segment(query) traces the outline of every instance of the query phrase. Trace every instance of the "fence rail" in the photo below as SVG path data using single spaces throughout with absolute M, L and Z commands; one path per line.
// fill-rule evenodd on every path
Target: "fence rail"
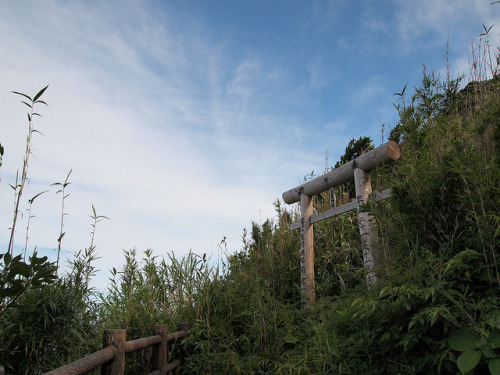
M 100 367 L 102 375 L 123 375 L 125 364 L 125 354 L 141 350 L 149 347 L 153 347 L 152 360 L 152 371 L 149 375 L 166 375 L 175 369 L 177 375 L 180 370 L 181 360 L 177 359 L 169 362 L 167 343 L 171 341 L 175 342 L 185 337 L 188 333 L 189 326 L 188 323 L 179 323 L 177 332 L 169 334 L 168 329 L 166 325 L 155 325 L 153 331 L 153 336 L 126 341 L 126 330 L 114 329 L 105 331 L 103 337 L 103 349 L 88 355 L 83 358 L 46 373 L 43 375 L 81 375 Z

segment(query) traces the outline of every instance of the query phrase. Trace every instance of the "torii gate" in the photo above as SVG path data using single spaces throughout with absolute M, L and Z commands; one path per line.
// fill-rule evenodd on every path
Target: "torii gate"
M 300 259 L 301 281 L 301 289 L 303 297 L 303 303 L 305 307 L 315 304 L 316 298 L 315 292 L 314 271 L 313 223 L 356 209 L 358 210 L 358 221 L 362 243 L 364 265 L 368 272 L 366 280 L 369 285 L 378 281 L 374 269 L 379 263 L 378 250 L 374 247 L 377 237 L 374 217 L 367 212 L 361 212 L 361 206 L 369 200 L 372 190 L 369 172 L 384 163 L 399 160 L 401 153 L 399 146 L 395 141 L 390 141 L 375 149 L 362 155 L 351 161 L 327 173 L 282 194 L 284 202 L 290 204 L 300 201 L 301 218 L 299 222 L 290 225 L 290 230 L 301 228 L 301 249 Z M 356 200 L 338 207 L 333 208 L 320 214 L 313 214 L 312 197 L 329 189 L 345 183 L 354 178 Z M 377 200 L 382 200 L 391 196 L 390 188 L 374 195 Z

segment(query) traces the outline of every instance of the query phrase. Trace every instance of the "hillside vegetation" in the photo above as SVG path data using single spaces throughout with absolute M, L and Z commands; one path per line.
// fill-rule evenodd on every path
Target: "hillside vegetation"
M 55 265 L 35 255 L 29 260 L 2 254 L 0 321 L 0 362 L 14 374 L 40 374 L 101 348 L 102 332 L 105 328 L 127 328 L 127 339 L 149 336 L 153 325 L 166 322 L 173 330 L 180 321 L 190 322 L 190 333 L 181 349 L 185 356 L 184 374 L 474 374 L 500 374 L 500 252 L 500 85 L 498 63 L 487 58 L 475 60 L 466 86 L 466 77 L 444 80 L 424 70 L 421 86 L 396 94 L 400 119 L 388 136 L 401 144 L 402 156 L 398 162 L 380 168 L 371 174 L 375 191 L 392 187 L 393 197 L 366 207 L 376 217 L 381 263 L 377 271 L 381 281 L 367 289 L 356 211 L 314 224 L 315 266 L 318 303 L 305 311 L 300 305 L 299 232 L 287 228 L 297 217 L 297 211 L 276 201 L 276 218 L 253 224 L 243 235 L 244 248 L 231 254 L 216 267 L 206 257 L 191 254 L 179 259 L 172 254 L 162 259 L 149 250 L 139 253 L 134 249 L 125 252 L 126 265 L 112 272 L 109 290 L 101 294 L 89 287 L 96 251 L 93 242 L 74 257 L 70 271 L 55 278 Z M 146 351 L 127 358 L 127 374 L 148 374 L 150 353 Z M 342 163 L 354 156 L 357 148 L 370 149 L 370 139 L 363 138 L 348 145 Z M 330 208 L 328 193 L 314 198 L 317 212 Z M 348 185 L 336 188 L 337 202 L 345 202 L 352 187 Z M 94 212 L 94 227 L 102 217 Z

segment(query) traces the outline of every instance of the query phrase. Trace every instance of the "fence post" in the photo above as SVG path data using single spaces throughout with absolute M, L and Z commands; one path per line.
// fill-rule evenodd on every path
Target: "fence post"
M 109 362 L 105 364 L 101 367 L 101 375 L 124 375 L 125 359 L 125 350 L 124 346 L 126 339 L 126 330 L 120 329 L 112 329 L 110 330 L 105 330 L 103 336 L 103 347 L 107 347 L 112 345 L 117 348 L 117 352 L 114 358 Z
M 168 325 L 155 325 L 153 329 L 153 334 L 161 336 L 162 340 L 160 344 L 154 346 L 152 354 L 152 370 L 158 370 L 160 373 L 160 375 L 166 375 L 167 373 L 166 368 L 168 361 L 167 339 L 168 333 Z
M 377 282 L 378 278 L 374 271 L 374 269 L 379 263 L 378 251 L 375 246 L 377 239 L 377 233 L 375 225 L 375 218 L 367 212 L 361 212 L 361 205 L 367 202 L 372 191 L 371 183 L 369 173 L 360 168 L 354 168 L 354 176 L 359 228 L 360 230 L 363 259 L 365 267 L 368 272 L 366 278 L 367 284 L 369 285 Z
M 189 323 L 187 322 L 181 322 L 179 323 L 178 324 L 178 331 L 185 331 L 187 334 L 189 330 Z M 175 370 L 175 375 L 180 375 L 180 366 L 178 366 Z M 181 357 L 180 356 L 181 363 L 183 362 L 183 358 Z
M 312 197 L 304 194 L 300 194 L 301 218 L 301 250 L 300 259 L 301 281 L 302 302 L 305 308 L 315 304 L 316 299 L 315 292 L 314 267 L 313 229 L 310 219 L 313 213 L 313 202 Z

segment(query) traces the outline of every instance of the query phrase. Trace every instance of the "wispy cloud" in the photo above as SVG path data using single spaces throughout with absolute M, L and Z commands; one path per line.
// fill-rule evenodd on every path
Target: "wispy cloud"
M 397 8 L 396 14 L 397 28 L 403 41 L 409 42 L 421 37 L 431 35 L 433 36 L 432 40 L 439 42 L 446 39 L 449 34 L 453 34 L 455 38 L 469 37 L 470 27 L 472 19 L 476 19 L 480 28 L 482 22 L 489 23 L 493 21 L 492 16 L 494 10 L 488 1 L 483 1 L 479 0 L 464 2 L 451 2 L 444 0 L 427 0 L 415 2 L 402 1 L 398 0 L 394 2 Z
M 312 28 L 320 34 L 326 33 L 332 30 L 339 16 L 341 8 L 345 2 L 344 0 L 338 1 L 332 0 L 324 1 L 313 0 L 312 5 L 311 20 L 307 25 Z

